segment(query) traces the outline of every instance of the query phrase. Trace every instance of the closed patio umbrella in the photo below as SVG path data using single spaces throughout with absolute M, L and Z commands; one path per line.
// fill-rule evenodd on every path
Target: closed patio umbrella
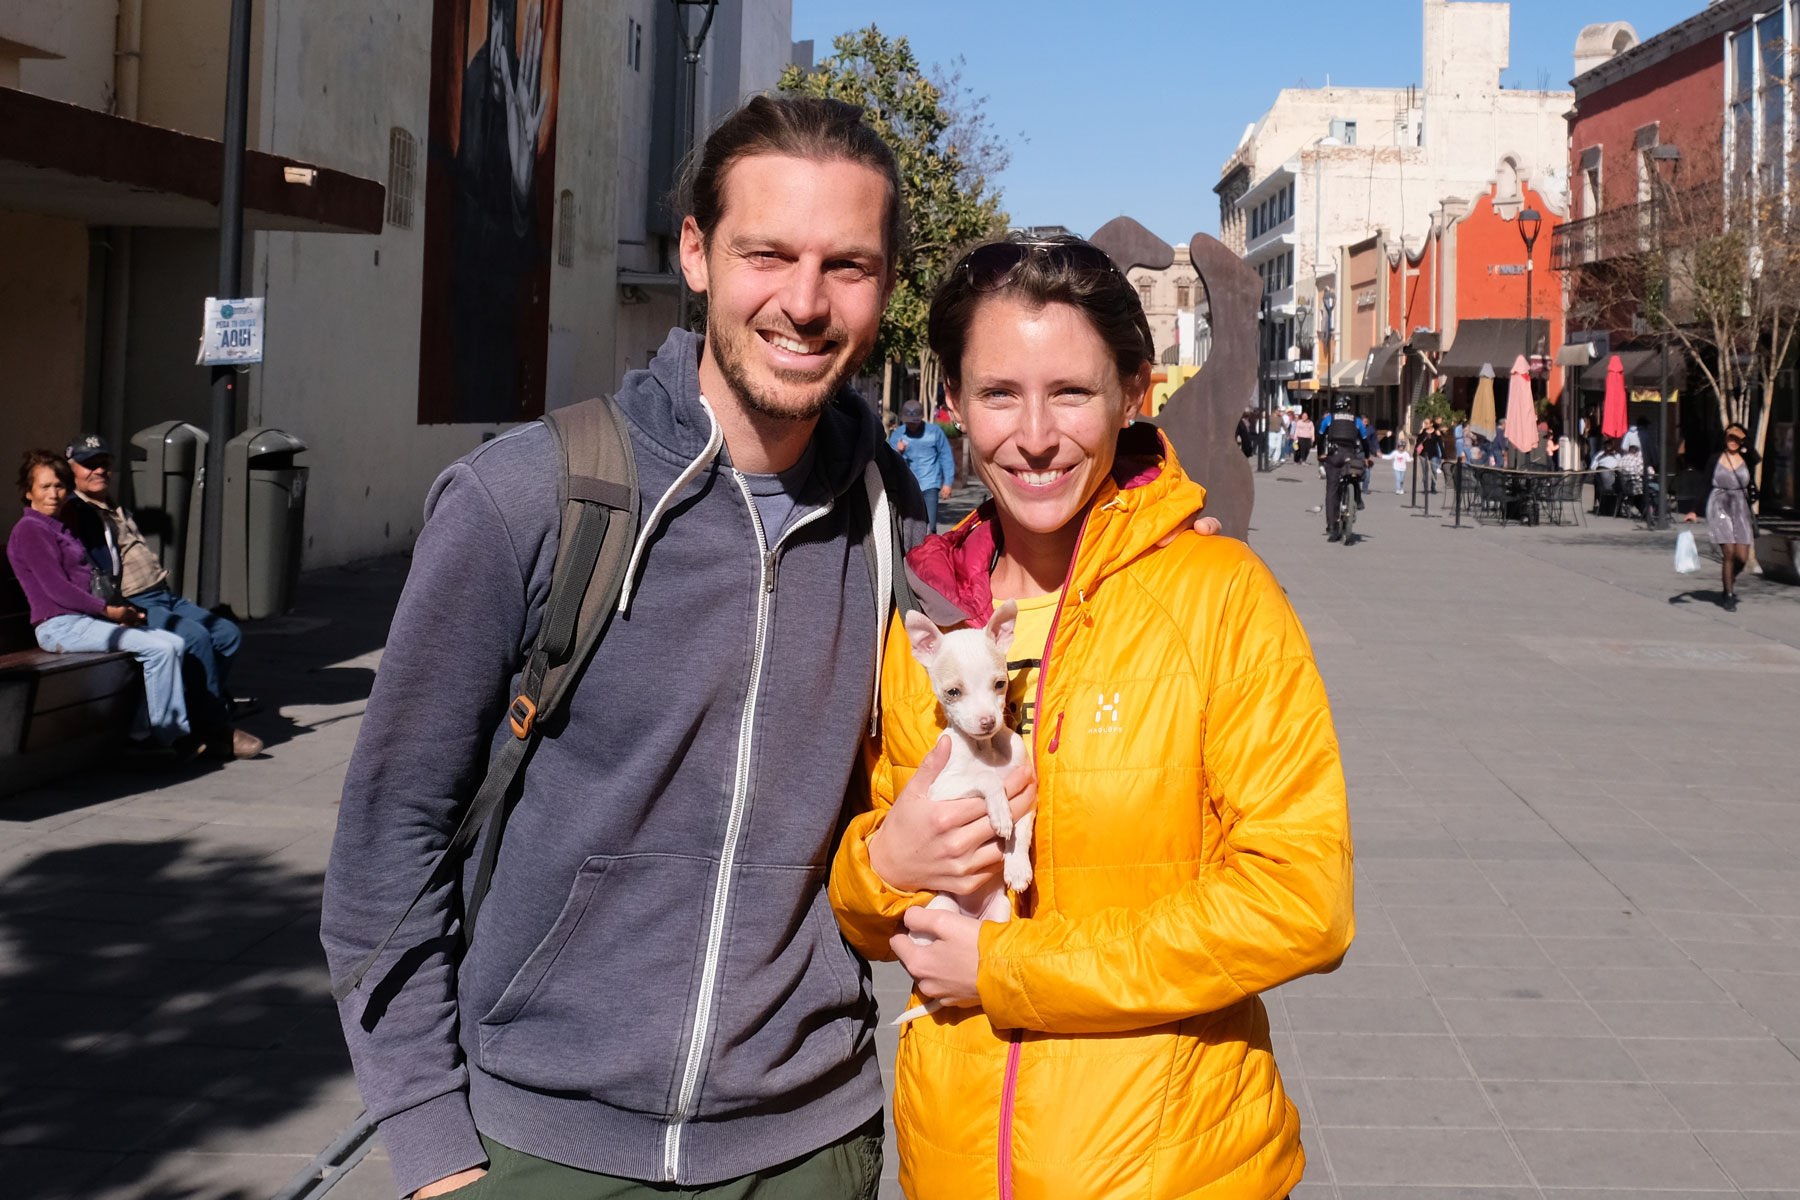
M 1493 440 L 1497 425 L 1493 385 L 1493 370 L 1491 364 L 1484 364 L 1471 406 L 1467 428 L 1481 435 L 1482 439 Z
M 1506 440 L 1521 456 L 1536 447 L 1537 440 L 1536 419 L 1530 380 L 1530 369 L 1524 356 L 1520 355 L 1515 360 L 1510 375 L 1505 425 Z
M 1622 438 L 1628 430 L 1627 403 L 1623 364 L 1619 355 L 1613 354 L 1609 360 L 1605 383 L 1601 433 L 1606 438 Z

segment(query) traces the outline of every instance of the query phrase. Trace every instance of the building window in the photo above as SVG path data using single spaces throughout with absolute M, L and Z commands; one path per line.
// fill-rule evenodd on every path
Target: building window
M 1357 122 L 1352 120 L 1346 120 L 1343 127 L 1344 131 L 1343 142 L 1347 145 L 1357 145 Z
M 633 18 L 628 18 L 628 31 L 626 41 L 627 61 L 630 68 L 635 71 L 641 71 L 641 58 L 643 26 Z
M 575 259 L 574 245 L 575 235 L 575 199 L 572 190 L 563 190 L 559 197 L 557 234 L 558 240 L 557 260 L 559 265 L 565 267 L 573 267 Z
M 1732 181 L 1746 180 L 1753 172 L 1755 127 L 1754 116 L 1755 42 L 1748 30 L 1730 36 L 1729 86 L 1730 109 L 1726 134 L 1728 139 L 1728 168 Z
M 1141 282 L 1138 286 L 1138 290 L 1141 306 L 1147 309 L 1151 306 L 1152 300 L 1153 289 L 1151 284 L 1147 282 Z
M 393 126 L 390 133 L 390 160 L 387 179 L 386 200 L 386 220 L 388 224 L 400 229 L 410 229 L 413 225 L 416 166 L 416 138 L 405 129 Z
M 1186 284 L 1178 284 L 1176 288 L 1176 305 L 1178 309 L 1186 309 L 1191 307 L 1191 286 Z
M 1759 19 L 1756 24 L 1759 62 L 1758 81 L 1758 103 L 1761 109 L 1759 159 L 1760 182 L 1765 191 L 1780 192 L 1785 177 L 1784 113 L 1784 85 L 1782 67 L 1785 46 L 1784 33 L 1785 5 Z

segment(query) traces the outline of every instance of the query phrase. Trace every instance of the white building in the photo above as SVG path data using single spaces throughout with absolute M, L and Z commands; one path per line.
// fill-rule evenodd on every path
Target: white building
M 1266 393 L 1278 401 L 1290 379 L 1307 374 L 1297 363 L 1313 359 L 1323 322 L 1316 299 L 1319 290 L 1337 290 L 1342 249 L 1383 230 L 1390 246 L 1421 247 L 1445 196 L 1471 196 L 1509 175 L 1546 193 L 1566 194 L 1566 114 L 1573 92 L 1504 89 L 1499 79 L 1509 63 L 1510 4 L 1463 0 L 1425 0 L 1422 87 L 1283 89 L 1269 110 L 1248 127 L 1214 191 L 1220 196 L 1222 237 L 1262 275 L 1270 313 L 1264 347 Z

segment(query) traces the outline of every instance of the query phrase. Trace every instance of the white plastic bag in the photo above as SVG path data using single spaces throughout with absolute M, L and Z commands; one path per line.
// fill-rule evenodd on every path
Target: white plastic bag
M 1691 530 L 1683 530 L 1680 534 L 1675 548 L 1674 559 L 1675 570 L 1682 574 L 1692 574 L 1700 569 L 1700 560 L 1694 535 Z

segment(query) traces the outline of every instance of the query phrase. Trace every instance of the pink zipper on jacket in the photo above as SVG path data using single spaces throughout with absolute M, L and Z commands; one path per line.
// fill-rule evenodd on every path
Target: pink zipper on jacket
M 1012 1200 L 1012 1146 L 1013 1116 L 1021 1054 L 1023 1030 L 1012 1030 L 1001 1096 L 998 1135 L 997 1172 L 999 1200 Z M 1038 718 L 1033 730 L 1033 764 L 1040 760 L 1037 744 L 1043 725 L 1043 698 L 1053 649 L 1069 587 L 1092 509 L 1084 516 L 1043 651 L 1037 684 L 1036 707 Z M 1060 740 L 1060 713 L 1056 733 L 1051 742 L 1052 753 Z

